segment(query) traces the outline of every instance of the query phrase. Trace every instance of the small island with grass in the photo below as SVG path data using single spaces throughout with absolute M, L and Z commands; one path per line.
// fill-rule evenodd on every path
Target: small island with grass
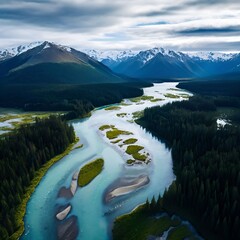
M 107 111 L 118 110 L 119 110 L 122 108 L 118 106 L 111 106 L 104 109 Z
M 176 99 L 180 98 L 178 95 L 170 93 L 167 93 L 163 95 L 167 98 L 171 98 Z
M 80 170 L 78 177 L 78 185 L 81 187 L 83 187 L 89 184 L 94 178 L 100 174 L 103 169 L 104 164 L 104 160 L 101 158 L 99 158 L 83 166 Z
M 116 128 L 116 126 L 112 125 L 103 125 L 99 127 L 99 129 L 105 136 L 109 141 L 110 139 L 110 143 L 115 145 L 123 154 L 126 160 L 127 165 L 130 165 L 146 163 L 147 164 L 151 162 L 150 154 L 146 152 L 144 146 L 135 145 L 136 142 L 138 142 L 138 139 L 133 137 L 129 138 L 127 137 L 130 135 L 134 136 L 134 133 L 124 130 Z M 140 112 L 139 110 L 139 114 L 144 112 Z

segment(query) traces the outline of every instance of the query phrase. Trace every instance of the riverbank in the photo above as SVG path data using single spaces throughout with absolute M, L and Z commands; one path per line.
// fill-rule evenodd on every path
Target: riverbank
M 198 240 L 202 239 L 191 225 L 175 215 L 170 214 L 160 207 L 157 203 L 152 201 L 151 203 L 145 204 L 139 206 L 129 213 L 117 218 L 114 223 L 113 231 L 113 240 L 118 239 L 124 240 L 133 239 L 144 240 L 149 239 L 163 239 L 171 240 L 180 239 L 194 239 Z M 156 209 L 158 209 L 156 213 Z
M 43 177 L 51 166 L 60 160 L 65 156 L 72 150 L 74 146 L 79 140 L 80 139 L 76 138 L 75 142 L 69 145 L 69 146 L 63 153 L 56 156 L 50 160 L 39 169 L 36 173 L 34 178 L 31 182 L 30 186 L 27 189 L 22 199 L 22 200 L 21 204 L 17 208 L 15 216 L 16 216 L 16 221 L 18 230 L 8 239 L 13 240 L 15 240 L 20 238 L 24 231 L 24 221 L 23 221 L 26 210 L 27 203 L 35 189 L 40 182 Z

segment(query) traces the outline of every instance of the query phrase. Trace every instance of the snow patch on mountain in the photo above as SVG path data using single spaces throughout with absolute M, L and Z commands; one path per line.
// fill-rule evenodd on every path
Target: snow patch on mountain
M 47 42 L 44 47 L 43 50 L 51 47 L 49 43 Z
M 237 54 L 231 53 L 214 52 L 188 52 L 187 54 L 191 57 L 196 59 L 197 57 L 200 60 L 219 61 L 226 61 L 231 59 Z
M 139 58 L 142 62 L 144 64 L 151 60 L 153 58 L 158 54 L 160 54 L 164 56 L 172 57 L 176 57 L 176 55 L 179 59 L 179 60 L 183 61 L 182 58 L 184 54 L 180 52 L 176 52 L 168 49 L 160 48 L 156 47 L 148 50 L 138 51 L 134 50 L 116 51 L 118 50 L 112 51 L 92 50 L 82 50 L 91 57 L 98 61 L 109 60 L 116 62 L 120 62 L 128 59 L 134 57 L 138 56 Z
M 0 60 L 4 60 L 5 59 L 10 58 L 23 53 L 27 51 L 44 43 L 44 41 L 37 41 L 39 42 L 35 42 L 25 45 L 21 45 L 17 47 L 5 49 L 4 50 L 0 50 Z
M 84 49 L 81 51 L 85 53 L 96 60 L 101 61 L 105 59 L 112 60 L 116 61 L 121 60 L 121 61 L 130 57 L 131 57 L 135 56 L 138 52 L 139 51 L 129 50 L 121 51 L 115 50 L 111 51 L 95 50 L 88 50 Z
M 39 46 L 43 44 L 45 44 L 42 50 L 49 48 L 51 48 L 51 45 L 54 45 L 66 51 L 71 52 L 72 48 L 58 44 L 57 44 L 53 42 L 41 41 L 36 41 L 38 42 L 33 42 L 29 44 L 23 45 L 17 46 L 19 47 L 10 48 L 2 50 L 0 50 L 0 61 L 3 60 L 5 60 L 21 54 L 29 50 Z

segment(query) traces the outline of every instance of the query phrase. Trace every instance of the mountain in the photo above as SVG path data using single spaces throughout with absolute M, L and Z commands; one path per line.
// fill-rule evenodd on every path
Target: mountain
M 72 48 L 45 41 L 31 44 L 25 46 L 23 45 L 13 49 L 7 50 L 1 52 L 5 57 L 0 60 L 0 107 L 7 107 L 19 108 L 31 111 L 70 111 L 71 118 L 85 116 L 92 108 L 119 102 L 124 98 L 130 98 L 137 97 L 143 94 L 142 87 L 150 86 L 151 84 L 142 82 L 129 82 L 128 78 L 122 78 L 115 74 L 106 66 L 84 53 Z
M 164 78 L 186 78 L 201 77 L 238 71 L 240 70 L 240 54 L 231 54 L 212 52 L 206 52 L 188 53 L 178 52 L 161 48 L 154 48 L 148 50 L 137 52 L 132 52 L 129 55 L 127 50 L 124 56 L 121 51 L 120 53 L 115 52 L 107 54 L 105 53 L 94 51 L 92 57 L 100 61 L 114 71 L 114 72 L 132 77 L 143 78 L 151 78 L 155 79 Z
M 25 47 L 21 46 L 11 51 L 5 52 L 7 57 L 3 60 L 0 61 L 0 81 L 6 83 L 69 83 L 85 84 L 100 83 L 108 83 L 121 82 L 125 81 L 116 75 L 107 67 L 105 65 L 90 57 L 84 53 L 71 48 L 44 41 L 37 44 L 31 44 Z

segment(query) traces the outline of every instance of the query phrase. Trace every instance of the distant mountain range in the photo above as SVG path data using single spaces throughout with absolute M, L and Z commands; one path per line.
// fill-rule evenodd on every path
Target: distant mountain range
M 151 78 L 155 79 L 164 78 L 189 78 L 204 77 L 240 71 L 240 53 L 228 53 L 208 52 L 188 53 L 178 52 L 161 48 L 153 48 L 153 49 L 137 52 L 132 51 L 112 52 L 107 52 L 92 50 L 85 52 L 93 58 L 101 62 L 117 73 L 137 78 Z
M 0 52 L 0 82 L 11 83 L 53 83 L 66 83 L 70 84 L 72 83 L 81 84 L 104 83 L 110 83 L 123 82 L 124 80 L 115 74 L 107 67 L 103 64 L 83 53 L 72 48 L 59 45 L 45 41 L 46 42 L 38 42 L 25 46 L 21 46 Z
M 214 75 L 219 75 L 240 72 L 240 53 L 227 53 L 208 52 L 186 53 L 169 50 L 161 48 L 157 48 L 141 51 L 134 51 L 130 50 L 122 51 L 108 51 L 86 50 L 79 51 L 69 47 L 63 46 L 45 41 L 46 42 L 38 42 L 27 45 L 23 45 L 13 48 L 0 51 L 0 79 L 10 82 L 30 82 L 71 83 L 78 83 L 82 84 L 118 82 L 127 81 L 118 76 L 127 76 L 132 78 L 147 79 L 171 79 L 202 78 Z

